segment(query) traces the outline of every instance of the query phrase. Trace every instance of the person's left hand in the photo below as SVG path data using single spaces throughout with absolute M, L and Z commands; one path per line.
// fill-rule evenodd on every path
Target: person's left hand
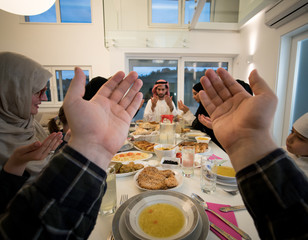
M 198 116 L 198 120 L 205 126 L 210 129 L 213 129 L 212 122 L 212 120 L 208 117 L 204 116 L 203 114 L 199 114 Z
M 62 132 L 52 133 L 41 143 L 37 141 L 31 144 L 17 148 L 16 148 L 11 156 L 4 166 L 4 170 L 9 173 L 20 176 L 22 176 L 26 167 L 26 164 L 30 161 L 37 161 L 45 159 L 49 155 L 51 151 L 53 151 L 61 144 L 62 140 Z
M 167 104 L 170 109 L 171 113 L 173 111 L 172 96 L 171 97 L 167 95 L 164 96 L 164 100 L 165 100 Z
M 131 72 L 125 77 L 124 72 L 118 72 L 102 86 L 93 98 L 89 102 L 83 99 L 85 88 L 85 76 L 83 72 L 80 68 L 75 68 L 75 75 L 71 83 L 63 103 L 64 109 L 71 132 L 71 138 L 67 144 L 103 169 L 107 169 L 110 161 L 113 156 L 120 148 L 126 139 L 130 123 L 137 110 L 140 105 L 142 98 L 142 93 L 139 91 L 143 84 L 136 72 Z

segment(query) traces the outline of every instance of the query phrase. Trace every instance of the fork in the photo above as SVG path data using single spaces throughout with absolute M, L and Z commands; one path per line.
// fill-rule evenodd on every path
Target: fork
M 120 203 L 121 206 L 127 199 L 128 201 L 128 194 L 121 194 Z

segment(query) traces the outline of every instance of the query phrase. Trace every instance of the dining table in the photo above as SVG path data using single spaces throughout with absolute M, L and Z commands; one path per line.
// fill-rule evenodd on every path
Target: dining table
M 200 167 L 194 169 L 194 175 L 189 178 L 184 176 L 182 185 L 174 190 L 184 194 L 190 197 L 192 193 L 195 193 L 202 197 L 207 203 L 214 203 L 234 206 L 235 205 L 243 205 L 243 201 L 240 193 L 233 195 L 225 191 L 223 186 L 217 184 L 216 190 L 212 193 L 203 193 L 200 186 Z M 99 213 L 95 227 L 89 237 L 90 240 L 102 240 L 109 239 L 112 232 L 112 222 L 115 214 L 105 215 L 100 215 Z M 134 175 L 123 177 L 117 177 L 116 180 L 117 204 L 120 205 L 120 199 L 122 194 L 128 194 L 129 198 L 141 193 L 145 191 L 138 188 L 135 183 Z M 239 228 L 246 232 L 252 240 L 260 239 L 252 218 L 246 209 L 239 211 L 234 211 L 235 218 Z M 208 155 L 213 155 L 219 157 L 224 164 L 227 165 L 232 166 L 228 155 L 220 148 L 214 142 L 210 141 L 208 145 L 209 149 Z M 221 239 L 211 231 L 210 230 L 206 239 Z M 157 156 L 154 154 L 149 160 L 157 160 Z M 171 170 L 181 172 L 181 168 L 179 167 Z M 136 149 L 132 149 L 131 151 L 136 151 Z

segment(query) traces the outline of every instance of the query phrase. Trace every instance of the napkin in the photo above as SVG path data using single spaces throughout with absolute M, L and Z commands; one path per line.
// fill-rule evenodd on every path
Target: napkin
M 208 217 L 210 222 L 211 222 L 223 230 L 231 235 L 235 238 L 240 240 L 242 239 L 240 235 L 241 234 L 239 234 L 216 216 L 210 212 L 208 211 L 206 211 Z M 207 202 L 208 206 L 209 209 L 213 210 L 221 216 L 225 218 L 238 227 L 234 212 L 229 212 L 225 213 L 220 211 L 219 208 L 224 207 L 231 206 L 229 205 L 228 205 L 212 203 Z M 224 237 L 215 230 L 213 229 L 211 230 L 221 239 L 227 239 Z
M 214 154 L 212 154 L 209 158 L 209 160 L 218 159 L 222 159 L 222 158 Z

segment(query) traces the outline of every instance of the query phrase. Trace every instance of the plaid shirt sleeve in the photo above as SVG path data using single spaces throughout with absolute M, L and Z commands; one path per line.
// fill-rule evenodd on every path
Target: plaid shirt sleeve
M 70 147 L 66 145 L 63 150 L 55 156 L 47 167 L 33 184 L 23 187 L 10 204 L 6 212 L 0 216 L 0 239 L 87 239 L 94 227 L 101 202 L 102 197 L 106 189 L 106 173 L 100 168 Z
M 237 173 L 237 179 L 240 191 L 244 202 L 250 214 L 254 220 L 257 229 L 261 239 L 308 239 L 308 181 L 305 175 L 293 162 L 282 149 L 277 149 L 265 157 L 254 164 L 243 169 Z

